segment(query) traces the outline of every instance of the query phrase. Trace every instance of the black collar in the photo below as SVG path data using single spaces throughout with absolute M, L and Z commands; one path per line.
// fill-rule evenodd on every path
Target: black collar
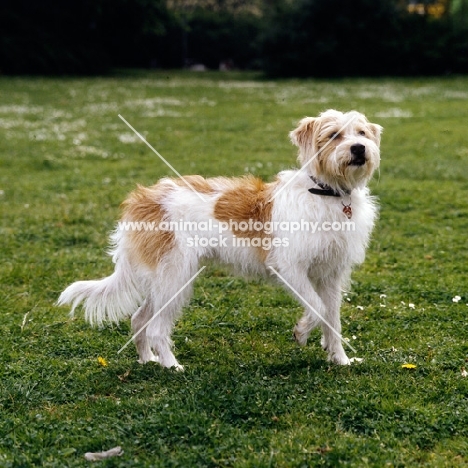
M 349 196 L 351 192 L 349 190 L 345 190 L 341 193 L 333 189 L 329 186 L 318 181 L 315 177 L 311 176 L 310 177 L 314 183 L 320 187 L 321 188 L 312 188 L 308 189 L 309 192 L 313 194 L 325 196 L 341 197 L 344 194 Z

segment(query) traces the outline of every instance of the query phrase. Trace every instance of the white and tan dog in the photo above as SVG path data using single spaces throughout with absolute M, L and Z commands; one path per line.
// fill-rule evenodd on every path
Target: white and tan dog
M 363 262 L 366 248 L 378 211 L 366 185 L 379 165 L 380 126 L 369 122 L 364 115 L 354 111 L 346 113 L 329 110 L 315 118 L 305 117 L 290 135 L 291 141 L 300 148 L 298 159 L 302 169 L 281 172 L 273 183 L 266 183 L 254 177 L 205 179 L 200 176 L 190 176 L 179 179 L 164 178 L 151 188 L 138 187 L 123 204 L 123 217 L 112 236 L 115 271 L 110 277 L 94 281 L 81 281 L 71 284 L 61 295 L 57 304 L 72 304 L 72 312 L 82 302 L 89 323 L 101 325 L 104 321 L 116 322 L 130 316 L 134 333 L 147 326 L 135 339 L 140 362 L 157 361 L 163 366 L 181 368 L 172 351 L 171 333 L 176 319 L 191 296 L 191 285 L 176 294 L 197 271 L 200 263 L 207 259 L 214 259 L 234 266 L 242 274 L 279 275 L 304 305 L 304 313 L 294 329 L 294 336 L 299 344 L 304 346 L 313 327 L 321 326 L 323 332 L 322 345 L 333 362 L 346 365 L 350 362 L 342 346 L 340 316 L 341 291 L 349 284 L 352 267 Z M 190 228 L 167 229 L 171 224 Z M 308 229 L 309 224 L 315 226 L 314 232 Z

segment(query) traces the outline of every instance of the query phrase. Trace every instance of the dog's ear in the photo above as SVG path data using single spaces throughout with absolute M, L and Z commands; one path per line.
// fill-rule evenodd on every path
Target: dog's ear
M 300 122 L 298 127 L 294 130 L 289 133 L 290 141 L 295 145 L 299 147 L 303 147 L 307 145 L 312 139 L 316 123 L 318 119 L 311 117 L 304 117 Z
M 371 123 L 368 124 L 368 125 L 371 131 L 375 138 L 376 143 L 379 147 L 380 146 L 381 136 L 382 130 L 383 132 L 383 127 L 377 124 Z

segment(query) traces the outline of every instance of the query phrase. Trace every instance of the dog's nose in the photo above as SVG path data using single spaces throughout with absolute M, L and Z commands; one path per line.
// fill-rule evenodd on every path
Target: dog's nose
M 350 151 L 352 156 L 350 163 L 351 165 L 360 166 L 364 165 L 366 162 L 365 150 L 365 146 L 361 144 L 355 144 L 350 147 Z
M 365 152 L 365 146 L 361 144 L 355 144 L 350 147 L 351 154 L 355 155 L 356 156 L 363 156 Z

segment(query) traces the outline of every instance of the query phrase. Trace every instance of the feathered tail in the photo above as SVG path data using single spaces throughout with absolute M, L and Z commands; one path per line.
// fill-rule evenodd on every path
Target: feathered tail
M 116 268 L 114 272 L 111 276 L 99 280 L 85 281 L 79 281 L 72 284 L 62 292 L 57 302 L 58 305 L 70 304 L 72 306 L 71 315 L 81 302 L 85 311 L 85 318 L 91 325 L 102 325 L 103 322 L 118 322 L 123 319 L 132 315 L 137 309 L 142 301 L 141 285 L 135 276 L 135 271 L 125 257 L 120 257 L 116 263 Z

